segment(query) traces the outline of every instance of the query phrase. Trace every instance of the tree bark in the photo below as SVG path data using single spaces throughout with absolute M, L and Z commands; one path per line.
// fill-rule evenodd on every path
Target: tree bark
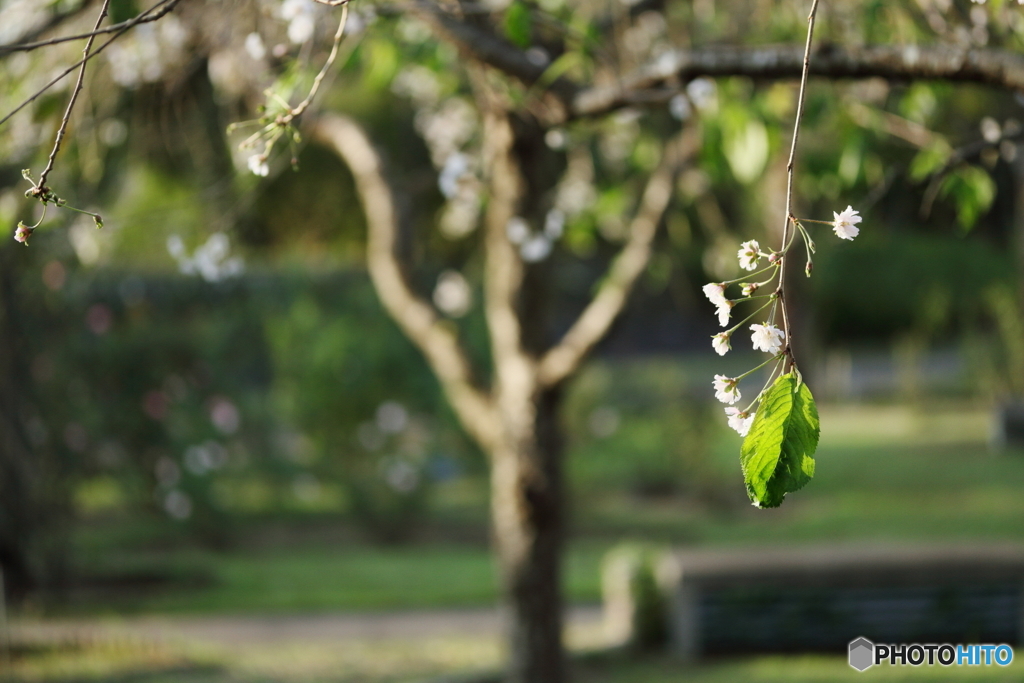
M 563 483 L 561 465 L 563 440 L 558 421 L 560 389 L 533 391 L 527 396 L 506 398 L 502 412 L 506 439 L 492 454 L 491 486 L 492 490 L 491 508 L 495 547 L 507 613 L 507 626 L 510 648 L 507 680 L 511 683 L 561 683 L 566 680 L 564 648 L 562 644 L 563 608 L 560 559 L 564 538 L 563 509 Z

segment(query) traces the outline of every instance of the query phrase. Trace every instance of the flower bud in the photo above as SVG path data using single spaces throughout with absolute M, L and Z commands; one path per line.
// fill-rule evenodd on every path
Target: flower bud
M 14 239 L 19 242 L 28 246 L 29 239 L 34 231 L 34 228 L 26 225 L 23 222 L 19 222 L 14 235 Z
M 805 265 L 805 276 L 809 278 L 811 276 L 813 268 L 813 263 L 809 260 L 808 260 Z
M 778 262 L 782 257 L 782 252 L 773 252 L 768 256 L 768 261 L 770 264 L 774 264 Z

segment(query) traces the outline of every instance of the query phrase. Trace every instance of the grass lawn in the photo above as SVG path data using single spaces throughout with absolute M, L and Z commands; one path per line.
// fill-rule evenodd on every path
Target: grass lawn
M 103 563 L 121 560 L 122 567 L 135 565 L 141 571 L 158 566 L 182 578 L 161 590 L 105 591 L 77 596 L 73 602 L 47 606 L 49 614 L 238 613 L 357 611 L 457 607 L 492 604 L 498 595 L 488 547 L 463 544 L 440 544 L 382 547 L 355 544 L 344 547 L 329 548 L 310 546 L 278 550 L 272 549 L 218 551 L 192 550 L 117 552 Z M 575 548 L 568 559 L 566 579 L 568 593 L 572 601 L 597 601 L 599 594 L 597 568 L 604 546 L 591 544 Z
M 595 601 L 599 596 L 599 564 L 604 551 L 624 540 L 709 546 L 882 541 L 950 542 L 1024 541 L 1024 458 L 1017 454 L 992 454 L 984 444 L 987 417 L 982 410 L 823 409 L 823 434 L 815 480 L 775 511 L 759 511 L 743 503 L 721 507 L 702 505 L 676 497 L 640 498 L 621 491 L 578 491 L 565 580 L 572 601 Z M 219 551 L 178 543 L 137 543 L 149 533 L 122 527 L 89 529 L 78 538 L 88 569 L 98 572 L 142 572 L 158 567 L 182 580 L 162 589 L 87 594 L 48 607 L 52 613 L 87 615 L 146 613 L 203 614 L 378 610 L 483 605 L 495 600 L 495 580 L 484 536 L 484 504 L 440 512 L 459 524 L 478 524 L 476 540 L 422 542 L 406 546 L 374 546 L 328 529 L 333 522 L 317 521 L 326 530 L 298 533 L 311 525 L 293 521 L 262 540 Z M 117 681 L 125 683 L 389 682 L 423 680 L 456 672 L 496 669 L 502 658 L 502 642 L 491 635 L 468 638 L 433 638 L 417 642 L 365 640 L 326 646 L 251 647 L 231 652 L 196 651 L 125 644 L 80 643 L 70 648 L 22 653 L 15 661 L 13 681 Z M 688 667 L 661 655 L 634 657 L 603 655 L 578 660 L 576 681 L 587 683 L 805 683 L 862 679 L 840 657 L 794 656 L 715 660 Z M 1024 663 L 1009 667 L 905 668 L 878 667 L 863 675 L 878 681 L 1024 681 Z M 714 456 L 739 479 L 735 437 L 716 443 Z M 617 457 L 614 448 L 593 453 L 595 468 L 612 466 L 598 459 Z
M 1017 454 L 992 454 L 984 443 L 987 413 L 957 408 L 917 412 L 907 409 L 823 409 L 823 429 L 815 479 L 776 510 L 756 510 L 743 501 L 737 458 L 739 439 L 727 436 L 716 442 L 714 456 L 731 475 L 723 481 L 734 502 L 724 507 L 700 505 L 681 497 L 641 498 L 624 491 L 580 491 L 577 496 L 565 580 L 570 601 L 598 601 L 600 558 L 612 545 L 629 540 L 679 545 L 752 545 L 880 541 L 910 542 L 1024 541 L 1024 458 Z M 84 533 L 79 540 L 86 571 L 101 574 L 143 574 L 157 572 L 179 578 L 158 590 L 127 587 L 78 595 L 46 605 L 49 614 L 282 612 L 427 608 L 491 604 L 496 597 L 496 583 L 486 541 L 486 504 L 480 504 L 442 513 L 477 528 L 476 541 L 434 541 L 402 546 L 377 546 L 326 531 L 302 534 L 303 521 L 295 521 L 275 538 L 218 551 L 179 543 L 139 545 L 129 532 L 99 528 Z M 595 449 L 593 468 L 607 467 L 606 459 L 623 456 L 611 449 Z

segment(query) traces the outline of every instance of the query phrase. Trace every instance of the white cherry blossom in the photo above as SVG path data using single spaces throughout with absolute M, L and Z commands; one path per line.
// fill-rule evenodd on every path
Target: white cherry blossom
M 731 300 L 724 300 L 718 304 L 718 307 L 716 311 L 719 320 L 720 326 L 725 327 L 729 322 L 731 314 L 731 310 L 734 304 Z
M 752 271 L 756 269 L 760 256 L 760 248 L 757 240 L 751 240 L 741 244 L 741 248 L 738 252 L 739 265 L 745 270 Z
M 862 218 L 857 210 L 853 210 L 851 206 L 848 205 L 847 209 L 840 213 L 834 213 L 834 219 L 833 226 L 835 234 L 841 239 L 852 240 L 858 235 L 860 230 L 856 225 L 862 221 Z
M 743 412 L 734 407 L 728 407 L 724 409 L 728 419 L 728 426 L 733 429 L 741 436 L 747 435 L 757 412 Z
M 709 283 L 703 286 L 702 291 L 712 304 L 721 307 L 727 300 L 724 294 L 725 285 L 720 283 Z
M 736 379 L 716 374 L 713 383 L 716 399 L 724 403 L 733 404 L 740 400 L 741 396 Z
M 712 336 L 712 344 L 713 348 L 719 355 L 724 356 L 731 348 L 729 332 L 723 332 Z
M 772 325 L 768 325 L 752 324 L 749 329 L 753 331 L 751 338 L 754 350 L 759 350 L 773 354 L 777 354 L 781 349 L 782 343 L 786 335 L 782 330 Z

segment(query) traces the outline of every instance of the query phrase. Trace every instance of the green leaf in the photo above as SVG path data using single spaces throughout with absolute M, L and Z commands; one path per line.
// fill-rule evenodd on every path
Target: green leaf
M 529 9 L 524 2 L 517 0 L 509 6 L 504 19 L 504 31 L 507 38 L 514 44 L 521 48 L 528 48 L 531 43 L 531 21 Z
M 741 465 L 748 495 L 757 507 L 778 507 L 787 493 L 800 489 L 813 477 L 815 466 L 814 455 L 819 437 L 819 420 L 813 397 L 808 386 L 791 373 L 779 377 L 762 398 L 751 428 L 741 447 Z

